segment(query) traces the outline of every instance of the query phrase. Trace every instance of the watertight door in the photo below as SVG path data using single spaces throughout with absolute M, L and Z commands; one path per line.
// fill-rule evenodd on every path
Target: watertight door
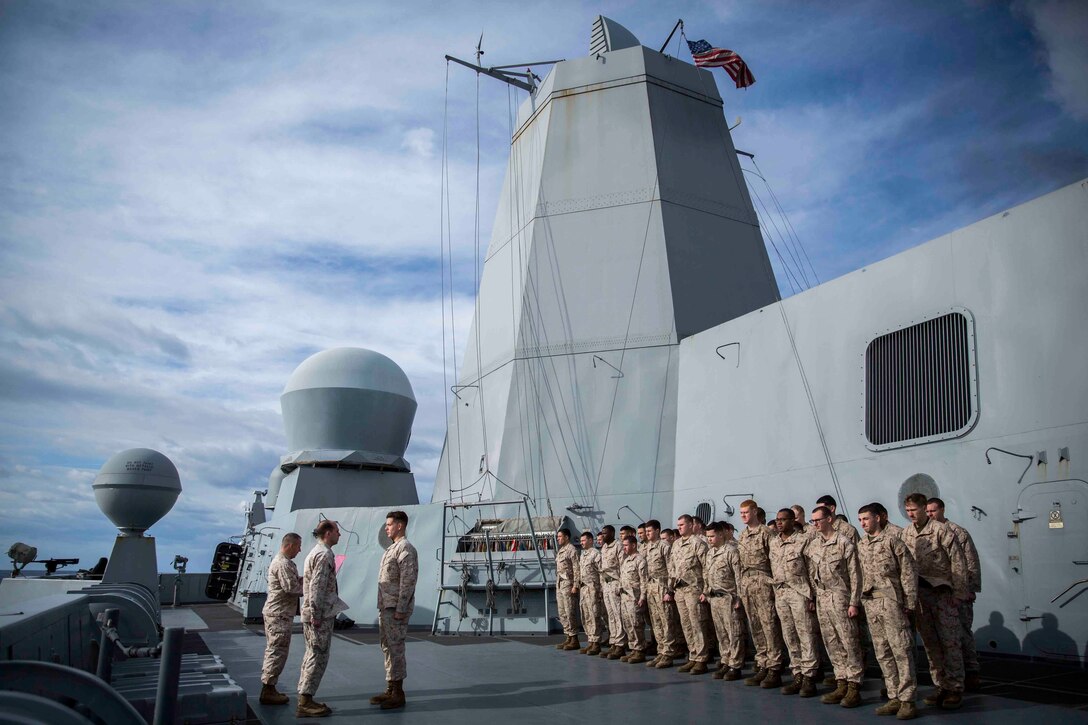
M 1074 641 L 1066 632 L 1083 632 L 1088 625 L 1088 581 L 1088 557 L 1088 482 L 1080 480 L 1062 480 L 1031 484 L 1022 491 L 1018 503 L 1019 511 L 1013 518 L 1018 522 L 1024 590 L 1021 617 L 1027 624 L 1028 633 L 1023 644 L 1023 654 L 1077 661 L 1084 652 L 1085 642 Z

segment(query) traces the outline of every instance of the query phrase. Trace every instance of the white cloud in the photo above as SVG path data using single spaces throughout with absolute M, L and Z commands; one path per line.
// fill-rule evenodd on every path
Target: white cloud
M 1069 114 L 1078 119 L 1088 119 L 1088 4 L 1080 0 L 1029 0 L 1021 4 L 1032 21 L 1037 34 L 1045 49 L 1046 59 L 1050 71 L 1053 96 Z

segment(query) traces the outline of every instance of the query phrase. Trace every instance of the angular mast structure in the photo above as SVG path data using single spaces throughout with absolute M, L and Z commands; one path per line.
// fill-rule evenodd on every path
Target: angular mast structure
M 629 30 L 598 16 L 588 57 L 560 62 L 521 106 L 460 375 L 432 501 L 504 500 L 526 494 L 541 515 L 570 512 L 581 525 L 596 529 L 626 505 L 644 517 L 671 518 L 674 487 L 707 482 L 673 482 L 679 340 L 779 300 L 779 294 L 722 109 L 722 101 L 710 72 L 640 45 Z

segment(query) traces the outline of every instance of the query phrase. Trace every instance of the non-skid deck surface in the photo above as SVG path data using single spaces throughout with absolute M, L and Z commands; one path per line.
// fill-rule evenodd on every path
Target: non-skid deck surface
M 823 722 L 850 724 L 884 722 L 871 711 L 880 704 L 878 679 L 867 679 L 863 688 L 864 705 L 852 710 L 821 704 L 817 698 L 803 700 L 735 682 L 714 681 L 709 675 L 689 676 L 672 669 L 659 670 L 556 650 L 550 646 L 562 638 L 434 638 L 422 633 L 410 633 L 407 647 L 408 677 L 404 684 L 409 703 L 404 710 L 383 712 L 366 701 L 384 688 L 383 660 L 374 632 L 352 630 L 337 634 L 318 698 L 334 709 L 334 719 L 344 722 L 441 722 L 445 724 L 510 722 L 522 725 L 562 722 L 671 721 L 678 717 L 691 723 L 722 716 L 800 722 L 817 716 Z M 1065 670 L 1063 674 L 1041 672 L 1041 693 L 1048 677 L 1066 677 L 1058 689 L 1080 696 L 1059 706 L 981 693 L 967 695 L 963 709 L 948 713 L 919 705 L 923 717 L 945 719 L 948 723 L 1044 723 L 1088 722 L 1088 701 L 1082 671 Z M 295 635 L 280 688 L 292 696 L 291 706 L 266 708 L 257 702 L 264 639 L 259 631 L 236 624 L 235 629 L 200 632 L 208 647 L 225 661 L 233 678 L 249 693 L 251 708 L 264 723 L 299 723 L 294 714 L 294 694 L 304 647 L 302 635 Z M 997 693 L 1031 684 L 986 679 L 986 688 Z

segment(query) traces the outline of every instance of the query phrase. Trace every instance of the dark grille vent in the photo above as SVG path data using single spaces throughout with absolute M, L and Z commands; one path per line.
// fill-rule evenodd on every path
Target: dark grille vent
M 878 337 L 869 344 L 865 357 L 866 383 L 865 410 L 865 430 L 868 441 L 874 447 L 908 445 L 959 436 L 972 425 L 977 414 L 977 397 L 975 388 L 973 338 L 971 321 L 964 312 L 952 312 Z
M 705 524 L 709 525 L 712 521 L 711 517 L 713 516 L 713 509 L 710 503 L 706 502 L 702 502 L 697 505 L 695 513 L 695 516 L 699 517 Z

